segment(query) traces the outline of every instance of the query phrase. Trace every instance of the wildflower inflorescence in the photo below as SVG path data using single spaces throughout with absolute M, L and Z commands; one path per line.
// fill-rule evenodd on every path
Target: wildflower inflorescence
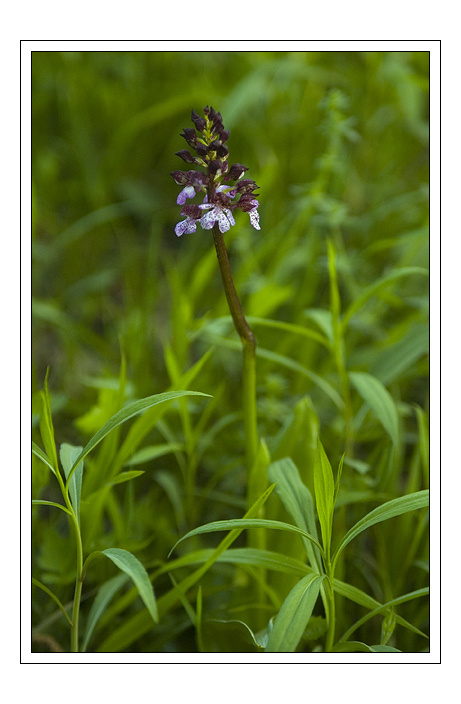
M 259 203 L 254 192 L 258 187 L 253 180 L 240 178 L 249 167 L 236 163 L 229 167 L 228 160 L 229 151 L 226 143 L 229 138 L 229 130 L 224 129 L 221 114 L 212 108 L 207 106 L 202 117 L 192 110 L 191 118 L 196 128 L 184 128 L 181 135 L 196 153 L 195 157 L 187 148 L 176 153 L 186 163 L 204 167 L 207 173 L 195 170 L 185 171 L 175 171 L 171 173 L 176 183 L 183 187 L 177 198 L 177 203 L 182 206 L 181 214 L 187 218 L 179 222 L 175 228 L 176 235 L 188 234 L 196 231 L 197 221 L 204 230 L 211 230 L 216 223 L 221 233 L 227 232 L 235 223 L 233 212 L 236 208 L 248 213 L 252 225 L 255 229 L 260 230 L 258 209 Z M 201 204 L 186 203 L 187 199 L 193 199 L 199 191 L 205 194 Z M 234 180 L 235 185 L 227 184 Z

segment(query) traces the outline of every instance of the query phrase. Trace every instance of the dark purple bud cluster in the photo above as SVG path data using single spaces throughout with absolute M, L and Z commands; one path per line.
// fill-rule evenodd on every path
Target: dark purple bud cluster
M 229 166 L 228 162 L 229 150 L 227 144 L 230 132 L 224 128 L 221 114 L 213 108 L 206 106 L 203 118 L 192 109 L 191 118 L 195 128 L 184 128 L 181 135 L 196 155 L 185 149 L 175 153 L 186 163 L 204 167 L 207 171 L 175 171 L 171 174 L 177 184 L 184 187 L 177 198 L 177 203 L 183 206 L 181 213 L 187 218 L 176 226 L 175 231 L 178 236 L 196 230 L 196 222 L 199 221 L 203 229 L 211 229 L 216 222 L 223 233 L 235 223 L 232 213 L 236 208 L 249 213 L 251 223 L 256 229 L 260 229 L 257 196 L 254 192 L 258 187 L 256 183 L 250 179 L 240 179 L 248 167 L 238 163 Z M 207 193 L 201 205 L 186 205 L 186 199 L 195 197 L 197 190 Z M 228 181 L 237 181 L 235 186 L 227 185 Z M 238 201 L 233 200 L 238 196 Z

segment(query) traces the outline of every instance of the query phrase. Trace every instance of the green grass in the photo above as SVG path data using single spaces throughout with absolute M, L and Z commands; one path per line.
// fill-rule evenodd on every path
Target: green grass
M 32 646 L 34 651 L 139 652 L 367 652 L 425 652 L 429 649 L 428 538 L 428 54 L 423 52 L 219 52 L 38 52 L 33 54 L 33 267 Z M 245 213 L 236 213 L 236 225 L 225 236 L 235 284 L 246 317 L 256 337 L 257 448 L 245 453 L 248 394 L 242 387 L 242 347 L 227 308 L 211 230 L 175 237 L 174 228 L 179 219 L 178 189 L 169 173 L 184 166 L 174 154 L 185 146 L 178 134 L 206 104 L 220 110 L 229 133 L 230 163 L 244 163 L 259 187 L 261 231 L 253 230 Z

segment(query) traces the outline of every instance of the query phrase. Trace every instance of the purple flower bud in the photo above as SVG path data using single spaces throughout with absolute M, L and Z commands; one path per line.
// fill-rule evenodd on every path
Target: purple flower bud
M 190 163 L 193 164 L 197 163 L 196 160 L 188 150 L 181 150 L 175 154 L 185 161 L 186 163 Z
M 195 148 L 195 149 L 197 153 L 201 158 L 205 158 L 207 156 L 209 148 L 203 144 L 202 144 L 198 142 Z
M 260 187 L 251 179 L 241 179 L 236 185 L 236 189 L 238 193 L 250 193 Z
M 217 153 L 218 157 L 224 157 L 228 155 L 229 151 L 228 147 L 220 142 L 219 140 L 215 140 L 209 144 L 209 151 L 214 151 Z
M 183 171 L 177 170 L 175 171 L 170 173 L 170 174 L 178 185 L 185 185 L 188 183 L 189 179 L 188 174 Z
M 193 110 L 192 109 L 191 115 L 191 119 L 194 123 L 196 128 L 199 132 L 203 132 L 205 130 L 206 126 L 206 119 L 200 116 Z
M 228 173 L 227 179 L 234 180 L 238 180 L 244 172 L 248 170 L 248 167 L 238 163 L 236 163 L 231 166 Z
M 216 159 L 211 161 L 210 161 L 208 165 L 208 170 L 211 175 L 214 176 L 218 175 L 218 174 L 223 172 L 223 164 L 220 159 Z
M 186 141 L 191 147 L 195 148 L 195 147 L 197 143 L 197 136 L 195 130 L 192 128 L 184 128 L 182 133 L 180 134 Z

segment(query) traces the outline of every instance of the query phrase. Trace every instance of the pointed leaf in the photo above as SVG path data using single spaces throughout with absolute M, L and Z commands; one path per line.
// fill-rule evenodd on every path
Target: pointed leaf
M 41 404 L 40 419 L 40 430 L 43 444 L 45 448 L 46 454 L 50 460 L 54 473 L 57 475 L 59 471 L 58 466 L 53 424 L 50 405 L 50 398 L 48 388 L 48 369 L 47 371 L 44 383 L 44 389 L 40 393 Z
M 318 448 L 314 464 L 314 482 L 316 506 L 320 524 L 324 549 L 328 551 L 331 539 L 331 534 L 334 503 L 335 488 L 332 469 L 321 442 L 318 440 Z
M 421 508 L 427 507 L 429 503 L 429 490 L 424 490 L 401 497 L 392 500 L 383 504 L 372 511 L 357 523 L 354 527 L 350 529 L 341 542 L 336 551 L 333 561 L 335 563 L 339 555 L 349 542 L 362 532 L 373 525 L 399 515 Z
M 82 653 L 86 651 L 89 641 L 99 620 L 105 611 L 108 604 L 119 589 L 125 584 L 128 579 L 127 574 L 119 574 L 101 586 L 92 604 L 88 617 L 84 636 L 81 648 Z
M 268 468 L 267 473 L 270 482 L 277 482 L 275 490 L 290 515 L 299 528 L 309 533 L 318 541 L 313 498 L 308 488 L 303 484 L 297 467 L 290 458 L 285 458 L 271 464 Z M 302 538 L 311 564 L 317 572 L 322 572 L 322 563 L 319 555 L 309 539 Z
M 203 525 L 189 532 L 176 542 L 169 554 L 184 540 L 195 535 L 203 534 L 213 532 L 238 529 L 255 528 L 263 528 L 291 532 L 307 538 L 322 551 L 322 547 L 315 538 L 307 532 L 289 524 L 283 522 L 264 519 L 234 519 L 218 521 Z
M 399 440 L 398 425 L 399 425 L 398 412 L 394 401 L 392 397 L 380 380 L 370 374 L 363 372 L 350 372 L 349 375 L 351 381 L 364 401 L 370 406 L 379 421 L 390 436 L 394 444 L 397 445 Z
M 158 404 L 170 401 L 180 397 L 194 395 L 199 396 L 210 397 L 210 395 L 192 391 L 172 391 L 151 396 L 131 403 L 126 406 L 109 419 L 99 431 L 95 434 L 82 451 L 74 463 L 67 479 L 68 483 L 79 462 L 85 458 L 112 430 L 139 413 L 148 409 Z
M 79 518 L 80 503 L 83 469 L 83 460 L 77 466 L 73 474 L 69 483 L 69 493 L 73 508 L 78 520 Z M 67 480 L 74 462 L 80 454 L 82 450 L 82 446 L 73 446 L 64 442 L 60 447 L 60 460 Z
M 131 578 L 138 590 L 140 596 L 153 619 L 157 624 L 158 618 L 157 607 L 153 588 L 150 582 L 149 577 L 145 569 L 138 559 L 128 551 L 115 548 L 110 548 L 102 551 L 102 554 L 106 555 L 117 567 Z
M 269 636 L 265 652 L 294 652 L 302 636 L 310 618 L 319 594 L 320 587 L 323 577 L 316 575 L 308 575 L 297 583 L 287 596 L 276 618 Z

